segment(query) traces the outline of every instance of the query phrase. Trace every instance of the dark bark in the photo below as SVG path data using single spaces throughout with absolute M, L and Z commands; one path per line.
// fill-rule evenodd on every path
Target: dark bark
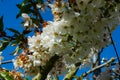
M 45 80 L 48 74 L 51 70 L 53 67 L 55 63 L 59 58 L 59 56 L 55 55 L 52 57 L 51 58 L 48 62 L 47 62 L 45 66 L 43 66 L 41 72 L 40 73 L 41 75 L 40 80 Z

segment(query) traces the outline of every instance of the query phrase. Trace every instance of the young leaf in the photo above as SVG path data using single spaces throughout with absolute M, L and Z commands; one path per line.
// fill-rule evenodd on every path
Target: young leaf
M 32 31 L 30 30 L 25 30 L 24 29 L 23 34 L 28 34 Z
M 15 50 L 16 51 L 14 51 L 10 54 L 14 55 L 18 54 L 20 50 L 20 47 L 18 45 Z
M 23 6 L 22 7 L 22 3 L 21 5 L 19 4 L 15 5 L 19 8 L 20 8 L 20 12 L 17 14 L 16 18 L 20 17 L 22 13 L 27 13 L 27 14 L 31 13 L 31 9 L 32 5 L 30 4 L 31 3 L 27 4 Z
M 38 3 L 43 4 L 43 0 L 37 0 Z
M 24 4 L 29 3 L 31 2 L 28 0 L 24 0 L 23 2 Z
M 19 8 L 20 10 L 21 6 L 20 4 L 16 4 L 17 8 Z
M 16 41 L 12 41 L 10 45 L 13 46 L 17 46 L 15 45 L 19 44 L 19 41 L 15 40 Z
M 0 76 L 6 80 L 13 80 L 11 76 L 10 76 L 8 72 L 2 72 L 1 71 Z
M 20 32 L 12 28 L 7 28 L 8 30 L 16 34 L 20 34 Z
M 0 46 L 0 51 L 4 50 L 8 45 L 9 43 L 10 42 L 7 41 L 3 42 Z

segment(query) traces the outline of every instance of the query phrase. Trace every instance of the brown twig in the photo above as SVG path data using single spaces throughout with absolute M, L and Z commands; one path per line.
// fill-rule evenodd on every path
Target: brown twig
M 120 66 L 120 60 L 116 47 L 113 39 L 111 34 L 110 29 L 111 28 L 107 27 L 110 37 L 111 41 L 113 45 L 113 47 L 115 51 L 119 64 Z
M 1 62 L 0 66 L 1 65 L 4 64 L 13 63 L 13 61 L 12 60 L 8 60 L 8 61 Z
M 59 58 L 59 56 L 55 55 L 54 56 L 50 58 L 50 59 L 46 64 L 46 65 L 42 67 L 42 69 L 40 73 L 41 76 L 39 80 L 45 80 L 48 74 L 51 70 L 53 67 L 55 63 Z
M 80 76 L 79 78 L 84 77 L 85 77 L 89 74 L 100 68 L 101 68 L 115 61 L 115 58 L 111 58 L 110 60 L 105 63 L 93 68 Z

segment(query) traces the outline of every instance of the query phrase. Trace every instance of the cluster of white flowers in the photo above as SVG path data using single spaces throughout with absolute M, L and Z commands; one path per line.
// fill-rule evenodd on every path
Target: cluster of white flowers
M 17 60 L 13 60 L 15 69 L 19 68 L 19 67 L 24 69 L 25 73 L 28 75 L 36 75 L 40 70 L 37 66 L 33 66 L 34 64 L 33 65 L 34 62 L 32 61 L 36 61 L 30 58 L 26 55 L 24 54 L 22 54 L 20 55 L 15 59 Z
M 119 23 L 114 23 L 114 21 L 120 14 L 118 14 L 120 7 L 117 5 L 120 5 L 119 3 L 116 3 L 113 1 L 116 5 L 116 6 L 117 7 L 112 10 L 108 10 L 109 18 L 108 16 L 107 18 L 103 13 L 104 13 L 102 9 L 107 8 L 104 6 L 111 3 L 109 3 L 105 0 L 92 0 L 94 1 L 88 0 L 79 0 L 73 1 L 78 5 L 72 5 L 72 3 L 68 4 L 62 0 L 58 2 L 56 1 L 52 4 L 48 5 L 52 8 L 52 10 L 54 17 L 54 21 L 48 21 L 46 27 L 43 28 L 43 32 L 39 35 L 31 36 L 33 37 L 28 37 L 28 41 L 29 49 L 30 52 L 33 52 L 33 55 L 30 55 L 31 59 L 32 60 L 35 67 L 38 66 L 42 66 L 46 64 L 46 60 L 47 61 L 53 56 L 56 54 L 63 57 L 63 63 L 70 65 L 71 63 L 71 65 L 80 61 L 82 62 L 86 62 L 86 61 L 90 62 L 90 59 L 94 53 L 98 53 L 100 49 L 111 43 L 110 37 L 109 33 L 108 28 L 110 28 L 111 32 L 114 28 L 113 24 L 114 25 Z M 109 23 L 113 23 L 110 25 L 109 27 Z M 71 5 L 71 7 L 68 6 Z M 109 14 L 109 13 L 113 13 L 111 14 Z

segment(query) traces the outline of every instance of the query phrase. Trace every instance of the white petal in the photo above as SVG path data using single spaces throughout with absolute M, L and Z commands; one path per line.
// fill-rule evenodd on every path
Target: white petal
M 24 18 L 30 18 L 28 14 L 24 13 L 23 12 L 21 16 Z

